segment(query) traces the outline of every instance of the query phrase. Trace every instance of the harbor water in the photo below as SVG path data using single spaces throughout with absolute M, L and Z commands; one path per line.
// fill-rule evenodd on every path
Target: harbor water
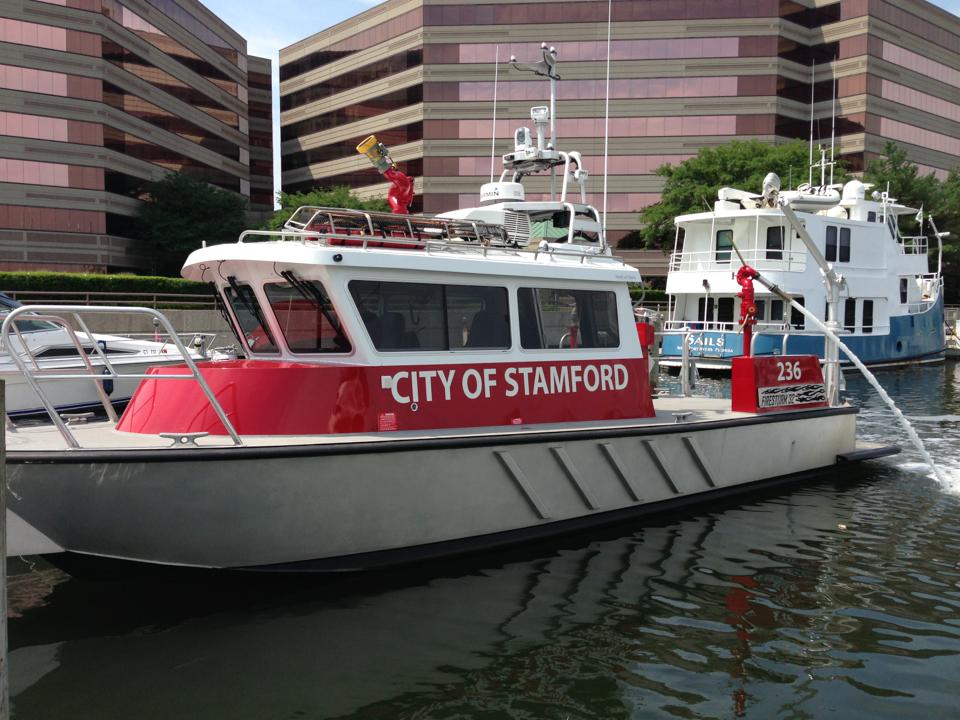
M 846 395 L 860 406 L 863 437 L 903 445 L 904 454 L 835 473 L 814 483 L 766 492 L 518 550 L 365 577 L 154 577 L 150 579 L 75 579 L 44 563 L 16 563 L 10 580 L 9 661 L 13 717 L 19 720 L 193 718 L 235 720 L 494 718 L 566 719 L 673 718 L 960 718 L 960 365 L 950 364 L 878 374 L 943 469 L 947 483 L 937 482 L 866 382 L 848 371 Z M 717 396 L 730 393 L 727 381 L 704 380 L 698 389 Z

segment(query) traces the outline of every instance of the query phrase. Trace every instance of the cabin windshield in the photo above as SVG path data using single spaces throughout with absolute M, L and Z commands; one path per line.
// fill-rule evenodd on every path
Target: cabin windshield
M 503 287 L 422 283 L 388 282 L 354 280 L 349 283 L 349 289 L 373 344 L 379 351 L 436 351 L 470 349 L 510 349 L 511 343 L 507 290 Z
M 297 281 L 296 286 L 289 283 L 269 283 L 264 286 L 264 290 L 287 346 L 294 353 L 345 353 L 351 351 L 351 345 L 343 331 L 335 309 L 321 284 L 314 281 Z
M 566 242 L 569 236 L 571 217 L 571 213 L 568 209 L 553 211 L 533 212 L 529 214 L 530 222 L 530 239 L 537 242 L 544 240 L 553 243 L 559 243 Z M 577 241 L 594 243 L 600 240 L 597 220 L 589 210 L 576 210 L 573 216 L 573 240 Z
M 226 298 L 236 320 L 242 336 L 242 340 L 250 351 L 257 353 L 278 353 L 278 347 L 267 325 L 261 307 L 251 286 L 238 284 L 231 276 L 229 286 L 224 289 Z

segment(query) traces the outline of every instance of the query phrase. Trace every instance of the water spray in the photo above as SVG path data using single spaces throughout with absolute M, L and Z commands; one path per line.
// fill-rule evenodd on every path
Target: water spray
M 774 284 L 766 280 L 761 275 L 755 279 L 811 321 L 831 340 L 836 343 L 839 348 L 860 371 L 882 399 L 888 406 L 910 439 L 925 461 L 931 468 L 936 478 L 942 485 L 946 486 L 948 481 L 927 450 L 922 440 L 910 423 L 876 379 L 854 352 L 847 347 L 825 324 L 810 311 Z

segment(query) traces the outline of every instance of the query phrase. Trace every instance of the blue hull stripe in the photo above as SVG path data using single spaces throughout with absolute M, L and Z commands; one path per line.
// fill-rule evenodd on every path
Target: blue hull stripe
M 890 317 L 890 334 L 843 335 L 840 339 L 866 364 L 902 363 L 931 358 L 944 353 L 945 343 L 943 296 L 925 313 Z M 734 332 L 705 332 L 691 334 L 690 357 L 719 360 L 728 360 L 743 353 L 742 335 Z M 790 335 L 786 348 L 789 354 L 811 354 L 823 358 L 824 338 L 820 335 Z M 754 347 L 756 355 L 781 354 L 783 334 L 764 334 L 757 337 Z M 668 335 L 663 338 L 661 359 L 680 359 L 682 351 L 682 335 Z

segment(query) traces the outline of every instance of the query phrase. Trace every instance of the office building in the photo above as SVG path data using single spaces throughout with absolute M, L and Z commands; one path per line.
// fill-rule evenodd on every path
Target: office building
M 137 239 L 135 223 L 144 186 L 171 171 L 180 171 L 247 198 L 253 215 L 266 213 L 273 205 L 270 117 L 270 61 L 247 56 L 245 40 L 196 0 L 13 0 L 0 4 L 0 268 L 104 271 L 148 269 L 150 251 Z
M 894 139 L 923 170 L 943 176 L 960 162 L 960 18 L 922 0 L 791 0 L 614 0 L 611 54 L 608 224 L 611 241 L 620 242 L 639 226 L 638 210 L 658 200 L 663 180 L 652 173 L 660 164 L 681 162 L 703 148 L 749 137 L 772 143 L 809 137 L 812 73 L 817 138 L 829 143 L 835 78 L 837 154 L 856 172 Z M 479 185 L 490 179 L 494 95 L 497 91 L 496 155 L 511 151 L 513 128 L 530 124 L 529 107 L 548 100 L 547 81 L 510 69 L 507 59 L 536 60 L 541 40 L 557 47 L 560 75 L 557 125 L 560 148 L 581 150 L 592 178 L 593 204 L 601 207 L 607 22 L 607 1 L 563 0 L 489 3 L 475 0 L 389 0 L 280 51 L 282 186 L 286 192 L 345 183 L 364 195 L 383 195 L 387 186 L 353 147 L 372 132 L 390 146 L 402 169 L 417 177 L 418 209 L 430 213 L 478 202 Z M 528 197 L 548 192 L 548 179 L 528 180 Z M 501 61 L 495 88 L 495 59 Z

